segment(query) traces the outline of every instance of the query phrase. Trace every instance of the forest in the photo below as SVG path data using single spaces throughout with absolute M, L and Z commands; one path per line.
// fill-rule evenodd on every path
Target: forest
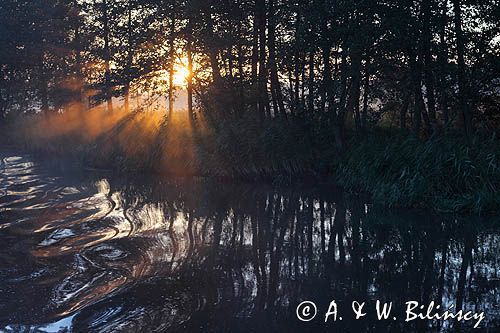
M 264 181 L 279 185 L 310 181 L 333 182 L 353 193 L 368 193 L 374 201 L 386 206 L 424 207 L 442 211 L 495 212 L 500 206 L 500 183 L 498 131 L 500 120 L 500 1 L 494 0 L 136 0 L 0 0 L 0 129 L 6 145 L 44 154 L 71 156 L 93 168 Z

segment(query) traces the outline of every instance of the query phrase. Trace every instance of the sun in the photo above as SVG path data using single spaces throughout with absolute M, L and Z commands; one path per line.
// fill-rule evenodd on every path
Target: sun
M 184 64 L 184 59 L 182 59 L 182 61 L 174 65 L 174 72 L 173 81 L 174 85 L 179 86 L 184 86 L 187 84 L 187 80 L 190 75 L 190 71 L 189 70 Z

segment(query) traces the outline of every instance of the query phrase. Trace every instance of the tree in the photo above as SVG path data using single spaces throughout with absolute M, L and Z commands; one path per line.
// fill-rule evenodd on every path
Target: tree
M 473 129 L 472 126 L 472 114 L 468 104 L 468 91 L 466 79 L 465 51 L 464 38 L 462 28 L 462 19 L 461 0 L 453 0 L 454 16 L 454 28 L 456 40 L 457 57 L 458 85 L 459 88 L 458 93 L 459 104 L 463 119 L 463 126 L 466 136 L 471 137 Z

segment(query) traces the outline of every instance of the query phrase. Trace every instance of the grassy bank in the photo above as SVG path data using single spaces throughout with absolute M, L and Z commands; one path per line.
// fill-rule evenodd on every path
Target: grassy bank
M 449 212 L 464 211 L 477 213 L 489 211 L 498 211 L 500 206 L 500 172 L 498 161 L 500 154 L 500 146 L 495 138 L 485 139 L 477 138 L 470 143 L 465 142 L 458 138 L 438 136 L 422 141 L 412 137 L 402 137 L 384 134 L 375 134 L 357 142 L 336 167 L 335 178 L 338 183 L 348 189 L 356 189 L 370 193 L 375 202 L 388 206 L 430 207 L 436 210 Z
M 328 124 L 317 119 L 278 119 L 262 124 L 250 119 L 243 119 L 214 123 L 207 119 L 198 119 L 194 126 L 180 113 L 168 121 L 159 113 L 110 114 L 94 111 L 70 116 L 55 115 L 49 119 L 23 119 L 5 129 L 11 142 L 34 153 L 70 156 L 87 167 L 110 169 L 126 172 L 151 172 L 186 176 L 197 175 L 235 179 L 266 181 L 279 185 L 285 185 L 305 179 L 339 184 L 348 191 L 369 193 L 376 204 L 392 207 L 422 207 L 449 212 L 467 212 L 480 213 L 498 211 L 500 206 L 500 173 L 498 162 L 500 147 L 495 137 L 477 138 L 469 142 L 449 134 L 422 140 L 410 135 L 381 130 L 364 133 L 363 137 L 351 136 L 347 150 L 341 154 L 336 151 L 332 132 Z

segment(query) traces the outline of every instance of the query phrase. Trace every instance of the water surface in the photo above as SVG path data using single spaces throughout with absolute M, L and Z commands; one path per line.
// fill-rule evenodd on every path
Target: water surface
M 492 332 L 500 327 L 500 229 L 494 219 L 435 215 L 421 212 L 385 212 L 360 199 L 330 188 L 301 188 L 275 189 L 264 185 L 230 184 L 204 180 L 172 180 L 134 176 L 119 176 L 103 171 L 80 172 L 62 163 L 36 162 L 30 157 L 4 153 L 0 158 L 0 331 L 11 332 L 298 332 L 317 331 L 340 332 L 469 331 L 472 324 L 449 321 L 403 321 L 404 303 L 411 300 L 485 312 L 480 328 Z M 364 319 L 354 320 L 350 307 L 353 300 L 365 301 L 371 309 L 376 299 L 393 302 L 395 320 L 378 321 L 372 310 Z M 309 323 L 296 319 L 296 306 L 304 300 L 315 301 L 319 315 Z M 343 321 L 324 323 L 324 314 L 331 300 L 337 300 Z

